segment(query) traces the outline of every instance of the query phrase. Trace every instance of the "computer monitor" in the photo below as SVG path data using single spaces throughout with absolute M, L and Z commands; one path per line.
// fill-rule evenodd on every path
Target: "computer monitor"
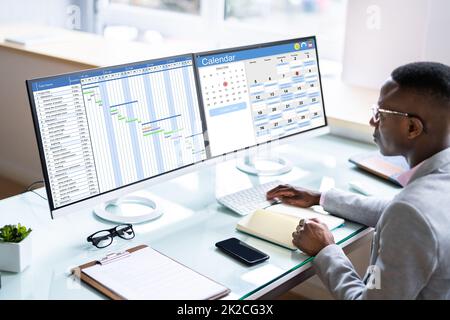
M 134 217 L 120 217 L 106 210 L 107 201 L 118 198 L 133 191 L 142 189 L 145 183 L 158 181 L 176 176 L 181 173 L 177 169 L 190 167 L 207 159 L 203 136 L 204 128 L 202 123 L 192 54 L 178 56 L 54 76 L 26 81 L 27 85 L 49 203 L 52 217 L 87 206 L 92 207 L 97 206 L 96 213 L 103 218 L 120 222 L 140 222 L 157 217 L 162 213 L 152 209 L 148 215 Z M 131 203 L 136 200 L 155 208 L 155 203 L 141 198 L 130 198 Z M 104 206 L 97 205 L 105 202 Z
M 300 133 L 302 137 L 328 133 L 323 99 L 316 41 L 315 36 L 263 44 L 194 54 L 195 58 L 207 130 L 208 152 L 212 157 L 223 155 L 277 141 L 282 142 L 298 138 Z M 246 172 L 254 174 L 279 174 L 290 170 L 289 162 L 282 159 L 273 159 L 283 166 L 279 169 L 262 171 L 257 169 L 251 159 L 247 157 L 237 167 Z
M 249 150 L 256 150 L 275 141 L 291 141 L 295 138 L 328 133 L 322 94 L 315 37 L 311 37 L 238 48 L 164 58 L 117 66 L 89 70 L 27 81 L 28 92 L 52 217 L 87 207 L 93 207 L 98 216 L 111 221 L 138 223 L 158 217 L 162 212 L 153 209 L 141 216 L 123 216 L 106 209 L 126 201 L 143 204 L 154 209 L 157 205 L 149 199 L 135 196 L 122 197 L 148 186 L 220 161 L 226 156 L 243 154 Z M 238 168 L 250 173 L 265 174 L 255 169 L 248 157 Z M 290 167 L 282 158 L 284 167 L 268 173 L 280 174 Z

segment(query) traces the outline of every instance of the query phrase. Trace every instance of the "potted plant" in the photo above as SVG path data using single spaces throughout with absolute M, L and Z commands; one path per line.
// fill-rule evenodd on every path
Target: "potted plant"
M 31 262 L 31 238 L 30 234 L 32 230 L 23 226 L 19 223 L 18 225 L 6 225 L 0 228 L 0 270 L 15 272 L 22 272 Z

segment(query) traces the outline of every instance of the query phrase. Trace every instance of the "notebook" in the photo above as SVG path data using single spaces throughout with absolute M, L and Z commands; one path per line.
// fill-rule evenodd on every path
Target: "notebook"
M 196 300 L 217 299 L 229 293 L 229 289 L 149 247 L 143 245 L 127 250 L 126 255 L 106 263 L 101 261 L 94 261 L 79 267 L 77 273 L 81 279 L 112 299 L 122 300 L 126 299 L 133 300 Z
M 356 165 L 360 168 L 377 176 L 387 180 L 397 185 L 402 186 L 402 185 L 398 179 L 399 176 L 409 170 L 409 166 L 404 157 L 400 156 L 384 156 L 377 152 L 372 152 L 370 153 L 359 154 L 349 158 L 350 162 Z
M 292 234 L 296 229 L 301 219 L 305 219 L 318 218 L 321 222 L 325 223 L 330 230 L 332 230 L 344 224 L 346 220 L 330 215 L 320 207 L 304 209 L 283 204 L 278 204 L 266 209 L 259 209 L 241 219 L 237 224 L 236 228 L 237 230 L 271 242 L 289 249 L 294 250 L 298 249 L 292 243 Z

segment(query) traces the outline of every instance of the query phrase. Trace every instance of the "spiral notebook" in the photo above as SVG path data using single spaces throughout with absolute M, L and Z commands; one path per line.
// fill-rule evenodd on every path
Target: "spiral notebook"
M 72 270 L 72 273 L 79 277 L 82 281 L 93 287 L 108 297 L 115 300 L 204 300 L 217 299 L 228 294 L 230 290 L 224 286 L 145 245 L 142 245 L 117 254 L 110 255 L 100 260 L 90 262 Z

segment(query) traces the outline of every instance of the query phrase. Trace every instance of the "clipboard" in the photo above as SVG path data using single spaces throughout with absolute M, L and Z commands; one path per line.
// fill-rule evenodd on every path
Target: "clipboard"
M 73 269 L 72 270 L 72 275 L 79 278 L 79 279 L 97 290 L 107 297 L 114 300 L 125 300 L 119 295 L 118 295 L 106 287 L 101 283 L 94 279 L 88 275 L 82 272 L 83 269 L 91 267 L 98 264 L 100 260 L 95 260 L 79 266 Z M 148 246 L 145 245 L 141 245 L 125 250 L 131 254 L 131 253 L 144 248 Z M 103 259 L 107 258 L 107 256 L 104 258 Z
M 114 300 L 125 300 L 125 298 L 111 290 L 106 286 L 92 277 L 82 271 L 88 268 L 99 265 L 105 265 L 123 259 L 139 250 L 146 248 L 150 248 L 146 245 L 140 245 L 135 247 L 131 248 L 119 253 L 115 253 L 109 254 L 103 258 L 99 260 L 95 260 L 76 267 L 71 270 L 73 276 L 77 277 L 83 282 L 92 287 L 107 297 Z M 225 287 L 213 280 L 189 268 L 165 255 L 153 249 L 157 254 L 161 255 L 182 267 L 187 269 L 194 273 L 195 273 L 210 282 L 214 283 L 224 288 L 220 292 L 207 298 L 209 300 L 218 299 L 230 293 L 230 289 Z

